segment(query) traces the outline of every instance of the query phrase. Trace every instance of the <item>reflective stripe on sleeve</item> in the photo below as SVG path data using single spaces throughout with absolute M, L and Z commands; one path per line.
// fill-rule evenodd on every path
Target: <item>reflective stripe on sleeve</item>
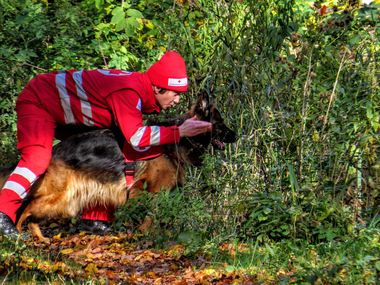
M 4 186 L 3 189 L 8 189 L 13 191 L 18 194 L 21 198 L 23 198 L 25 197 L 27 193 L 26 194 L 26 189 L 20 184 L 16 182 L 12 181 L 7 181 Z
M 136 108 L 141 111 L 142 109 L 142 102 L 140 98 L 136 107 Z
M 32 171 L 25 167 L 16 167 L 12 174 L 17 174 L 22 176 L 27 179 L 30 183 L 31 184 L 33 184 L 37 178 L 37 177 Z
M 150 145 L 152 146 L 156 146 L 160 144 L 160 127 L 158 126 L 150 126 L 151 130 Z
M 82 113 L 84 114 L 83 119 L 84 124 L 88 126 L 94 126 L 94 122 L 90 119 L 92 119 L 92 110 L 91 105 L 88 100 L 88 97 L 83 87 L 82 74 L 83 70 L 72 73 L 73 74 L 73 78 L 76 86 L 77 92 L 77 94 L 80 100 Z
M 130 141 L 130 144 L 134 147 L 138 147 L 141 140 L 147 127 L 146 126 L 144 127 L 139 128 L 137 132 L 133 135 Z
M 66 80 L 66 72 L 63 70 L 59 70 L 57 75 L 56 76 L 56 86 L 58 89 L 61 101 L 62 108 L 63 108 L 65 119 L 66 124 L 75 124 L 75 121 L 73 113 L 71 107 L 70 102 L 70 98 L 67 92 L 65 78 Z

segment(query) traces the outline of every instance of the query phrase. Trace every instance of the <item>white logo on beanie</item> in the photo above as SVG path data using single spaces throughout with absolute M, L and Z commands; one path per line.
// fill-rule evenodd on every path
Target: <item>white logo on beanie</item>
M 188 84 L 188 78 L 182 78 L 178 79 L 170 78 L 168 80 L 168 86 L 187 86 Z

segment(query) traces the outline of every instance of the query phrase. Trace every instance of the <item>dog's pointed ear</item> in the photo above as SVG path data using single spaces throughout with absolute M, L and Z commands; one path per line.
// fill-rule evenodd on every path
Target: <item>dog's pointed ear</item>
M 195 112 L 198 114 L 202 114 L 206 116 L 209 114 L 206 114 L 209 106 L 209 96 L 207 91 L 205 90 L 207 89 L 202 89 L 200 93 L 200 96 L 198 97 L 195 109 Z

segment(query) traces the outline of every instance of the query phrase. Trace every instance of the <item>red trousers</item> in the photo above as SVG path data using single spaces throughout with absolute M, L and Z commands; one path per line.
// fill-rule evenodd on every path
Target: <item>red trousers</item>
M 21 158 L 16 168 L 8 179 L 0 193 L 0 212 L 7 214 L 15 223 L 16 217 L 16 212 L 21 205 L 21 201 L 27 194 L 31 186 L 41 174 L 45 172 L 50 162 L 55 130 L 58 124 L 53 118 L 42 106 L 34 92 L 27 85 L 20 95 L 17 101 L 16 108 L 18 118 L 17 125 L 17 135 L 18 143 L 17 147 L 21 152 Z M 114 220 L 114 209 L 96 206 L 90 209 L 84 209 L 82 216 L 83 219 L 110 221 Z M 133 176 L 127 176 L 127 179 L 133 181 Z

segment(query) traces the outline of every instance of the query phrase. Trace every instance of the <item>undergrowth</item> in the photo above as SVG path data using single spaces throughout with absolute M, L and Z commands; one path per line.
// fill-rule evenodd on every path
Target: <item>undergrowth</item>
M 380 103 L 378 77 L 380 48 L 379 37 L 379 3 L 359 6 L 355 1 L 318 1 L 311 3 L 297 0 L 275 1 L 160 1 L 156 0 L 136 1 L 109 1 L 24 1 L 0 1 L 0 41 L 1 92 L 0 107 L 1 146 L 0 159 L 3 165 L 17 162 L 15 99 L 24 86 L 37 74 L 63 68 L 119 68 L 143 72 L 165 52 L 173 49 L 185 57 L 190 85 L 179 106 L 160 116 L 170 118 L 188 109 L 193 102 L 198 89 L 206 88 L 225 119 L 225 123 L 240 135 L 240 140 L 223 152 L 209 151 L 202 168 L 188 167 L 185 186 L 172 192 L 164 191 L 154 196 L 148 194 L 120 209 L 116 228 L 127 232 L 136 228 L 147 215 L 153 220 L 152 230 L 145 238 L 154 240 L 157 247 L 163 246 L 165 241 L 170 240 L 187 244 L 189 256 L 199 254 L 199 250 L 209 250 L 215 264 L 226 262 L 232 267 L 246 270 L 260 277 L 263 282 L 351 283 L 377 283 L 380 266 L 378 258 L 379 218 L 379 151 Z M 236 253 L 226 255 L 230 247 Z

